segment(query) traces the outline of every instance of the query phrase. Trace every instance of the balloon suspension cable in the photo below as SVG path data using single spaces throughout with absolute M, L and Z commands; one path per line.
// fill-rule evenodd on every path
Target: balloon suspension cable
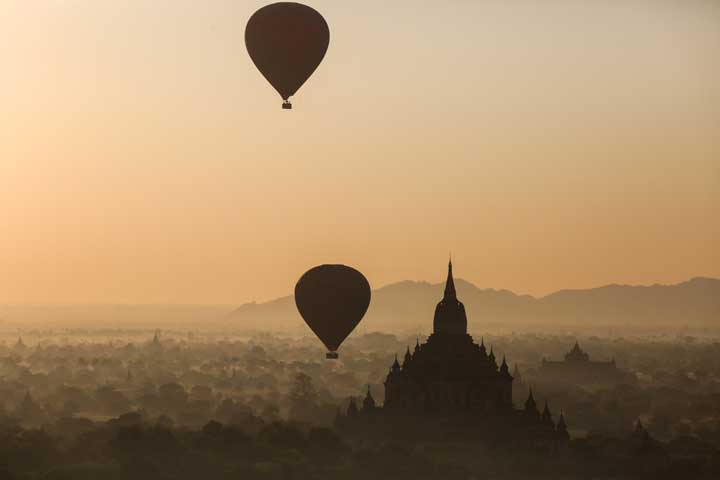
M 339 358 L 339 354 L 337 352 L 333 351 L 330 351 L 326 353 L 326 359 L 332 359 L 334 360 Z
M 290 100 L 285 99 L 282 106 L 282 109 L 287 110 L 291 110 L 292 108 L 292 103 L 288 101 Z

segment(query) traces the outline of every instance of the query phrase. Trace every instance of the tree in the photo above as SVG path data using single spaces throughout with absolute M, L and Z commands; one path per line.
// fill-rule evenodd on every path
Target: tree
M 294 426 L 281 423 L 274 423 L 265 427 L 258 435 L 258 439 L 262 442 L 267 444 L 275 448 L 300 449 L 306 446 L 306 439 L 301 430 Z
M 295 377 L 289 393 L 290 409 L 290 417 L 300 420 L 306 420 L 312 417 L 317 405 L 317 393 L 311 377 L 303 373 L 298 373 Z
M 340 437 L 333 431 L 327 428 L 312 428 L 308 435 L 308 442 L 310 450 L 315 455 L 320 457 L 337 458 L 338 455 L 344 452 L 347 448 Z
M 130 402 L 122 393 L 117 391 L 113 386 L 100 386 L 96 391 L 95 396 L 103 412 L 110 414 L 117 414 L 127 412 L 130 408 Z
M 159 387 L 158 392 L 161 401 L 168 410 L 176 412 L 180 411 L 186 406 L 188 398 L 188 394 L 182 386 L 176 383 L 167 383 Z

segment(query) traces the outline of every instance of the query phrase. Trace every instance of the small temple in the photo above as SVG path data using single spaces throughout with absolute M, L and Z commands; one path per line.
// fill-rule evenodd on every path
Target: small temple
M 582 349 L 576 340 L 573 347 L 564 357 L 563 361 L 554 361 L 543 359 L 540 368 L 537 373 L 537 380 L 543 383 L 569 383 L 585 385 L 603 385 L 608 386 L 624 384 L 635 384 L 637 380 L 634 374 L 618 368 L 614 359 L 607 361 L 591 361 L 589 354 Z
M 17 353 L 20 352 L 25 352 L 28 348 L 24 342 L 21 336 L 19 336 L 13 348 L 13 351 Z

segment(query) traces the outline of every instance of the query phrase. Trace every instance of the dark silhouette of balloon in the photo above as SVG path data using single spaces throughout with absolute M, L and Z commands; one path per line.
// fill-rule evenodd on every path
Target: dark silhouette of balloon
M 295 287 L 295 300 L 297 308 L 307 324 L 329 350 L 326 358 L 338 358 L 337 350 L 341 344 L 363 318 L 369 306 L 371 295 L 370 285 L 362 273 L 350 267 L 342 265 L 323 265 L 312 268 L 302 276 Z
M 266 6 L 257 11 L 250 19 L 246 27 L 245 36 L 246 47 L 252 60 L 263 75 L 284 99 L 283 109 L 292 109 L 292 104 L 288 101 L 313 73 L 322 61 L 329 46 L 329 28 L 323 17 L 315 10 L 302 4 L 290 2 L 281 2 Z

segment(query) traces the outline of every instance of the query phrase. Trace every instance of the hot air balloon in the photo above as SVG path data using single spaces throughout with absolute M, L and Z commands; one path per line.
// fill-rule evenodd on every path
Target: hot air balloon
M 291 2 L 281 2 L 265 6 L 252 15 L 246 27 L 245 36 L 246 46 L 250 56 L 258 69 L 283 98 L 283 109 L 291 109 L 292 105 L 289 100 L 313 73 L 322 61 L 329 46 L 329 28 L 324 18 L 315 10 L 305 5 Z
M 328 349 L 327 359 L 338 359 L 337 349 L 362 319 L 369 306 L 371 295 L 370 285 L 362 273 L 350 267 L 342 265 L 322 265 L 313 268 L 302 276 L 295 287 L 295 301 L 300 314 L 311 329 Z

